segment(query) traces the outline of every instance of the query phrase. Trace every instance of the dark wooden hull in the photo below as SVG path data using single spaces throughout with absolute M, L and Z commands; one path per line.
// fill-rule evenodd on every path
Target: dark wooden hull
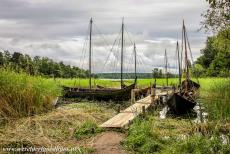
M 196 102 L 189 100 L 183 96 L 179 95 L 181 94 L 175 93 L 172 95 L 171 95 L 167 102 L 168 107 L 169 105 L 170 111 L 171 111 L 175 114 L 179 115 L 188 113 L 193 109 L 196 104 Z
M 110 100 L 117 101 L 122 101 L 129 100 L 131 97 L 131 90 L 135 88 L 135 83 L 131 85 L 121 89 L 108 89 L 104 88 L 98 89 L 90 89 L 92 90 L 85 88 L 65 88 L 65 93 L 64 97 L 67 98 L 85 98 L 91 100 L 97 100 L 102 101 L 100 100 L 106 101 Z
M 189 79 L 188 80 L 184 80 L 183 82 L 182 80 L 182 90 L 185 89 L 186 89 L 186 81 L 187 81 L 188 85 L 188 90 L 192 90 L 195 89 L 195 90 L 200 88 L 200 85 L 197 83 Z

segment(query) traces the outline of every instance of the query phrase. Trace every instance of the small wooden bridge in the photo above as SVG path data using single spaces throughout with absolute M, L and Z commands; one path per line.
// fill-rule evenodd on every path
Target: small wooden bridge
M 162 90 L 156 89 L 158 90 L 154 90 L 153 94 L 150 95 L 142 99 L 137 101 L 132 105 L 119 113 L 101 125 L 99 126 L 106 128 L 122 128 L 126 126 L 140 114 L 144 112 L 152 105 L 157 102 L 157 100 L 161 97 L 159 96 L 164 96 L 169 94 L 172 93 L 172 90 Z

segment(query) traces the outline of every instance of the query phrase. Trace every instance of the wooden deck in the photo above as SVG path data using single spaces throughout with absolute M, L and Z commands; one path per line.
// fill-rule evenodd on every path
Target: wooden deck
M 140 114 L 142 113 L 142 111 L 143 105 L 145 109 L 148 109 L 152 104 L 156 102 L 160 95 L 166 95 L 170 92 L 169 91 L 161 92 L 160 90 L 156 90 L 156 92 L 155 96 L 152 96 L 150 95 L 142 99 L 135 102 L 136 103 L 127 108 L 123 111 L 122 111 L 118 114 L 113 117 L 101 125 L 99 126 L 106 128 L 122 128 L 126 126 L 135 118 Z

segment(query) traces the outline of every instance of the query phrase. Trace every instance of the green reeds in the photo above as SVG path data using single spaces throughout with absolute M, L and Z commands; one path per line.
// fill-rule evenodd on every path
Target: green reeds
M 209 119 L 214 120 L 218 120 L 226 122 L 229 122 L 230 120 L 230 79 L 226 79 L 228 78 L 224 79 L 214 80 L 213 81 L 208 84 L 210 84 L 209 88 L 206 89 L 206 94 L 202 96 L 203 101 L 207 111 L 208 111 L 209 115 Z
M 5 69 L 0 69 L 0 117 L 4 119 L 11 118 L 16 118 L 25 116 L 32 115 L 46 111 L 53 107 L 53 103 L 57 96 L 61 95 L 61 89 L 54 81 L 45 79 L 40 77 L 32 77 L 26 74 L 22 73 L 19 74 Z

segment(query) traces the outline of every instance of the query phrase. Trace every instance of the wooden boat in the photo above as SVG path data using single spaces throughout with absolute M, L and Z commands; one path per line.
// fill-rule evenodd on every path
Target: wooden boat
M 135 84 L 137 83 L 134 83 L 130 85 L 125 87 L 126 88 L 118 89 L 108 89 L 104 88 L 100 89 L 88 89 L 78 88 L 80 89 L 75 88 L 71 90 L 64 95 L 64 97 L 69 98 L 85 98 L 91 100 L 97 100 L 102 101 L 100 100 L 106 101 L 110 100 L 117 101 L 122 101 L 129 100 L 131 97 L 131 90 L 135 88 Z
M 189 113 L 191 110 L 192 109 L 193 109 L 196 104 L 196 102 L 188 99 L 184 96 L 181 94 L 177 92 L 176 92 L 171 96 L 170 96 L 167 102 L 167 104 L 170 109 L 173 113 L 178 115 L 185 114 Z
M 195 98 L 196 100 L 197 96 L 197 92 L 195 92 L 199 89 L 200 85 L 197 83 L 191 80 L 189 76 L 188 60 L 187 49 L 187 45 L 189 46 L 186 30 L 185 25 L 183 20 L 182 39 L 182 47 L 184 44 L 185 50 L 184 48 L 185 56 L 185 68 L 186 78 L 185 80 L 181 82 L 182 75 L 181 71 L 182 55 L 180 58 L 179 46 L 177 41 L 177 47 L 176 49 L 178 57 L 179 75 L 179 90 L 175 91 L 169 98 L 167 101 L 167 104 L 172 112 L 177 115 L 189 113 L 193 109 L 196 104 Z
M 134 83 L 128 86 L 125 85 L 123 81 L 123 54 L 124 36 L 123 38 L 124 32 L 124 23 L 122 20 L 122 31 L 121 50 L 121 74 L 120 89 L 112 88 L 106 88 L 102 86 L 98 85 L 97 84 L 97 88 L 92 88 L 91 81 L 91 48 L 92 28 L 92 24 L 93 22 L 91 17 L 90 23 L 90 27 L 89 54 L 89 88 L 71 87 L 64 87 L 64 97 L 69 98 L 85 98 L 91 100 L 97 100 L 101 101 L 102 100 L 106 101 L 110 100 L 119 101 L 129 100 L 131 97 L 131 90 L 135 88 L 136 86 L 136 82 L 137 78 L 136 77 Z M 135 75 L 136 73 L 136 53 L 135 55 Z M 134 45 L 134 51 L 135 49 L 135 43 Z
M 190 79 L 189 78 L 186 82 L 186 80 L 182 81 L 182 85 L 181 83 L 182 87 L 182 89 L 186 89 L 187 86 L 188 90 L 192 90 L 192 89 L 196 90 L 200 88 L 200 84 L 199 84 L 195 82 Z

